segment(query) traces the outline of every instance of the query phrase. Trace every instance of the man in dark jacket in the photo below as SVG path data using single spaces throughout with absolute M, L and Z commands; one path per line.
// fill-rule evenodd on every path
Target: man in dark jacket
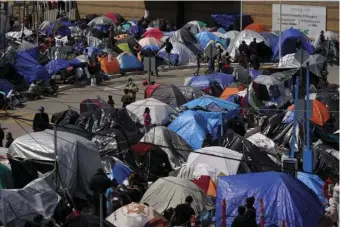
M 195 215 L 195 212 L 191 206 L 193 199 L 191 196 L 187 196 L 184 204 L 178 204 L 174 210 L 175 219 L 174 217 L 174 226 L 180 226 L 189 224 L 190 219 L 192 215 Z
M 249 50 L 248 46 L 245 41 L 242 41 L 242 42 L 239 47 L 238 49 L 240 54 L 245 53 L 249 58 Z
M 231 227 L 246 227 L 251 226 L 249 219 L 245 214 L 246 212 L 246 208 L 243 206 L 239 206 L 238 209 L 238 214 L 234 219 L 232 223 Z
M 257 227 L 256 220 L 256 209 L 254 207 L 255 199 L 254 197 L 250 197 L 246 199 L 246 211 L 245 215 L 248 219 L 249 218 L 250 223 L 249 227 Z
M 99 168 L 94 176 L 91 178 L 89 186 L 90 190 L 94 192 L 93 196 L 93 200 L 94 204 L 93 214 L 97 216 L 100 216 L 100 197 L 101 195 L 103 200 L 102 206 L 103 204 L 103 214 L 106 214 L 106 199 L 105 194 L 106 190 L 110 188 L 112 184 L 112 182 L 106 175 L 103 169 Z
M 250 42 L 249 48 L 250 54 L 253 55 L 257 56 L 258 54 L 258 45 L 256 41 L 256 39 L 255 37 L 251 43 Z
M 0 124 L 0 147 L 3 147 L 3 141 L 5 137 L 4 131 L 3 130 Z
M 39 113 L 36 113 L 33 122 L 33 131 L 36 132 L 43 131 L 48 128 L 49 124 L 49 118 L 48 114 L 44 112 L 44 107 L 42 106 L 38 109 L 39 111 Z

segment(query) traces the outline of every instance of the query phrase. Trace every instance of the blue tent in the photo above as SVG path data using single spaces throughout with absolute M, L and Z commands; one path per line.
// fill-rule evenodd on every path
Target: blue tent
M 0 79 L 0 91 L 6 92 L 4 93 L 7 95 L 9 91 L 13 89 L 14 86 L 7 80 L 5 79 Z
M 117 58 L 118 61 L 120 65 L 120 69 L 123 71 L 138 70 L 143 69 L 143 63 L 139 61 L 139 59 L 134 55 L 125 53 L 121 53 Z
M 209 87 L 211 82 L 215 81 L 219 83 L 219 84 L 223 90 L 231 84 L 235 82 L 235 79 L 233 75 L 216 72 L 215 73 L 207 75 L 205 75 L 193 76 L 190 81 L 188 85 L 189 86 L 198 87 L 201 89 L 205 89 Z
M 158 46 L 154 45 L 147 45 L 143 47 L 142 46 L 142 50 L 152 49 L 150 50 L 152 51 L 156 51 L 157 53 L 160 49 Z
M 207 123 L 203 116 L 199 113 L 191 110 L 189 110 L 180 114 L 168 127 L 171 130 L 175 132 L 179 135 L 195 150 L 201 148 L 204 141 L 208 132 L 207 125 Z
M 267 44 L 268 42 L 269 47 L 274 51 L 274 50 L 277 45 L 279 41 L 279 36 L 276 35 L 276 34 L 269 32 L 260 32 L 260 34 L 265 40 Z
M 86 47 L 88 48 L 84 48 L 88 51 L 88 56 L 91 57 L 93 55 L 98 54 L 102 52 L 103 51 L 98 48 L 94 47 Z
M 281 33 L 281 43 L 278 42 L 276 46 L 273 50 L 273 59 L 276 60 L 279 58 L 279 45 L 281 45 L 282 52 L 282 56 L 293 53 L 296 53 L 296 42 L 299 37 L 301 38 L 303 50 L 304 48 L 309 54 L 313 54 L 314 50 L 314 48 L 312 44 L 308 41 L 306 36 L 300 31 L 296 29 L 291 28 L 286 30 Z
M 50 61 L 46 66 L 45 64 L 45 69 L 47 70 L 50 75 L 52 75 L 63 69 L 67 69 L 71 65 L 70 61 L 62 59 L 57 59 Z
M 55 33 L 56 35 L 65 36 L 70 36 L 72 32 L 71 31 L 68 27 L 63 24 L 62 22 L 58 21 L 59 22 L 51 23 L 50 25 L 46 30 L 46 35 L 49 36 L 53 35 Z
M 261 70 L 251 69 L 253 68 L 249 69 L 249 74 L 253 80 L 255 79 L 260 75 L 262 75 L 262 71 Z
M 216 43 L 221 43 L 220 39 L 214 34 L 210 32 L 204 32 L 206 31 L 202 32 L 201 32 L 196 35 L 196 36 L 200 43 L 200 46 L 201 50 L 205 50 L 203 49 L 207 46 L 208 42 L 212 40 L 218 42 Z
M 222 208 L 222 202 L 224 198 L 227 204 L 226 213 L 226 217 L 233 217 L 237 215 L 237 210 L 238 206 L 244 204 L 246 198 L 253 196 L 255 197 L 255 207 L 257 210 L 257 224 L 260 220 L 259 200 L 263 197 L 264 205 L 265 226 L 275 225 L 280 226 L 283 219 L 286 223 L 286 227 L 295 227 L 300 226 L 317 227 L 324 216 L 324 210 L 322 205 L 316 195 L 300 181 L 289 175 L 284 173 L 274 172 L 262 172 L 260 173 L 251 173 L 235 175 L 231 176 L 219 177 L 217 186 L 216 213 L 217 226 L 221 226 Z M 227 218 L 227 223 L 229 227 L 234 218 Z
M 212 137 L 212 139 L 213 141 L 221 136 L 221 132 L 222 130 L 224 131 L 228 128 L 225 128 L 225 126 L 226 120 L 230 119 L 229 113 L 223 112 L 211 112 L 201 111 L 197 111 L 198 113 L 202 115 L 205 120 L 207 124 L 207 128 L 208 132 Z M 224 127 L 223 129 L 222 127 L 222 123 Z
M 202 96 L 187 103 L 182 106 L 186 108 L 191 109 L 202 108 L 206 110 L 218 112 L 222 111 L 226 111 L 235 112 L 239 111 L 239 105 L 219 98 L 211 96 Z
M 309 188 L 317 195 L 319 199 L 322 204 L 328 204 L 328 202 L 326 198 L 324 197 L 323 190 L 324 181 L 318 176 L 315 174 L 306 173 L 302 172 L 298 172 L 297 175 L 297 179 L 298 179 L 302 182 Z
M 112 168 L 112 178 L 114 178 L 116 179 L 118 184 L 122 184 L 125 179 L 133 172 L 129 167 L 122 162 L 118 160 L 116 160 L 115 163 Z

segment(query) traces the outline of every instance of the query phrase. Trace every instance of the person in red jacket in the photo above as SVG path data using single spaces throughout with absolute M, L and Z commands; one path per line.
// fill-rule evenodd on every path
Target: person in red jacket
M 143 116 L 144 120 L 144 124 L 145 132 L 146 133 L 148 132 L 151 126 L 151 122 L 150 109 L 147 107 L 146 106 Z

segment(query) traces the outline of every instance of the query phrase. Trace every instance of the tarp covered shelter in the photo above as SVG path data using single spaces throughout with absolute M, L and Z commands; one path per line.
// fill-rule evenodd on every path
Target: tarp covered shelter
M 219 178 L 219 182 L 217 188 L 217 195 L 216 214 L 217 226 L 221 226 L 222 220 L 222 212 L 227 212 L 225 216 L 236 216 L 239 204 L 243 204 L 245 199 L 252 196 L 255 196 L 255 207 L 257 211 L 257 223 L 260 223 L 260 199 L 263 198 L 265 223 L 269 225 L 275 225 L 280 226 L 283 219 L 287 227 L 306 226 L 315 227 L 319 226 L 320 222 L 324 216 L 324 210 L 322 205 L 316 195 L 306 186 L 302 182 L 290 175 L 284 173 L 270 172 L 252 173 L 221 177 Z M 225 211 L 222 210 L 222 202 L 224 198 L 228 205 Z M 231 224 L 233 218 L 227 218 L 227 225 Z
M 157 211 L 161 213 L 166 209 L 171 207 L 175 207 L 179 204 L 184 203 L 187 196 L 192 196 L 193 200 L 192 206 L 197 216 L 200 211 L 206 210 L 211 210 L 215 208 L 212 202 L 199 187 L 190 181 L 174 177 L 166 177 L 158 179 L 154 184 L 153 183 L 145 193 L 142 199 L 141 198 L 141 203 L 147 203 Z
M 320 179 L 320 177 L 315 174 L 300 172 L 298 172 L 297 175 L 297 179 L 298 179 L 302 182 L 315 193 L 318 197 L 321 203 L 324 205 L 328 204 L 328 202 L 324 195 L 323 191 L 324 181 Z

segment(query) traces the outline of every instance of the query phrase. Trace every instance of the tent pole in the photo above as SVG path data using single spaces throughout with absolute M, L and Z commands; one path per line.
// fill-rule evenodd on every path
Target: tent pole
M 279 34 L 279 59 L 281 59 L 282 55 L 282 51 L 281 40 L 282 24 L 282 1 L 280 0 L 280 17 L 279 21 L 280 19 Z
M 242 31 L 243 27 L 243 4 L 242 0 L 240 2 L 240 33 Z
M 306 172 L 313 172 L 313 154 L 311 149 L 310 148 L 310 114 L 311 116 L 310 109 L 310 87 L 309 82 L 310 84 L 310 79 L 309 62 L 306 62 L 306 109 L 306 143 L 303 155 L 303 170 Z

